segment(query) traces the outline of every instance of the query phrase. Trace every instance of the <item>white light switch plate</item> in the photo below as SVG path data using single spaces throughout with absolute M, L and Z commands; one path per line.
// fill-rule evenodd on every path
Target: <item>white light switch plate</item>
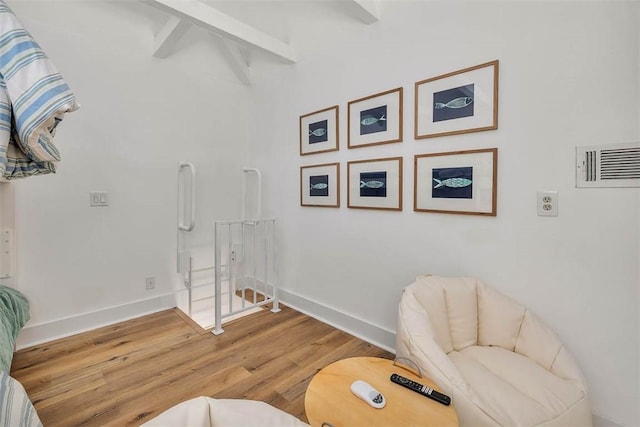
M 109 200 L 108 193 L 103 191 L 97 191 L 93 192 L 90 192 L 90 206 L 94 207 L 97 206 L 108 206 L 109 202 Z

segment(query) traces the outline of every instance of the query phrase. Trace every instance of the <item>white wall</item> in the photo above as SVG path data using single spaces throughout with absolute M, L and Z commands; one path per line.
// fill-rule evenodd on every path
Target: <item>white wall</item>
M 8 4 L 56 65 L 82 105 L 78 111 L 66 116 L 55 139 L 63 157 L 56 174 L 15 181 L 18 254 L 17 286 L 30 299 L 32 319 L 20 336 L 20 346 L 85 329 L 174 304 L 172 298 L 161 298 L 180 285 L 175 271 L 177 161 L 193 161 L 199 172 L 198 190 L 199 210 L 194 241 L 212 239 L 211 219 L 236 217 L 240 211 L 241 168 L 246 157 L 248 89 L 237 82 L 227 64 L 219 58 L 215 41 L 193 43 L 188 33 L 176 53 L 164 60 L 151 57 L 154 36 L 167 17 L 141 2 L 62 1 L 50 2 L 12 2 Z M 109 207 L 89 208 L 89 191 L 109 191 Z M 145 276 L 156 277 L 156 290 L 145 291 Z
M 575 189 L 574 146 L 635 141 L 640 138 L 638 89 L 638 2 L 442 2 L 382 2 L 380 21 L 370 27 L 334 13 L 324 4 L 307 6 L 290 24 L 291 39 L 301 48 L 299 62 L 291 67 L 267 64 L 255 67 L 251 149 L 255 165 L 264 169 L 266 213 L 280 219 L 280 277 L 284 295 L 312 312 L 329 316 L 340 311 L 377 329 L 391 346 L 401 289 L 421 273 L 477 276 L 527 306 L 544 318 L 558 333 L 585 372 L 590 387 L 594 413 L 621 425 L 639 426 L 638 312 L 639 189 Z M 413 137 L 413 82 L 495 59 L 500 59 L 500 99 L 499 130 L 415 141 Z M 498 214 L 496 218 L 412 212 L 413 154 L 491 147 L 499 148 L 498 187 Z M 405 87 L 404 143 L 348 150 L 346 146 L 346 102 L 399 86 Z M 404 211 L 397 213 L 346 209 L 346 161 L 403 155 L 404 159 Z M 342 169 L 341 209 L 299 207 L 299 166 L 339 161 Z M 339 103 L 341 151 L 302 157 L 298 155 L 298 116 Z M 559 217 L 553 218 L 536 216 L 536 194 L 540 190 L 559 191 Z
M 590 190 L 574 188 L 574 146 L 639 140 L 638 2 L 382 2 L 381 21 L 371 26 L 362 25 L 329 2 L 287 4 L 297 15 L 288 21 L 273 7 L 271 21 L 254 14 L 251 23 L 285 36 L 298 50 L 299 62 L 292 67 L 259 58 L 252 66 L 253 88 L 240 86 L 216 51 L 216 44 L 186 34 L 179 51 L 164 61 L 150 57 L 154 33 L 162 24 L 162 15 L 140 2 L 15 1 L 8 3 L 52 58 L 83 106 L 64 121 L 56 138 L 64 159 L 57 174 L 16 182 L 18 258 L 17 286 L 32 300 L 32 319 L 21 339 L 66 333 L 162 306 L 175 284 L 176 161 L 193 159 L 201 174 L 200 199 L 209 197 L 198 219 L 199 234 L 194 240 L 207 240 L 209 218 L 230 217 L 239 214 L 240 167 L 247 158 L 264 171 L 265 213 L 280 219 L 280 280 L 287 298 L 392 347 L 397 303 L 401 289 L 420 273 L 478 276 L 534 310 L 551 324 L 580 363 L 589 381 L 594 413 L 623 425 L 639 425 L 638 403 L 639 373 L 639 191 L 635 189 Z M 413 82 L 494 59 L 500 59 L 500 127 L 497 131 L 413 141 Z M 416 213 L 412 211 L 413 154 L 497 146 L 499 150 L 498 217 L 492 218 Z M 405 87 L 405 141 L 401 144 L 346 150 L 346 102 L 398 86 Z M 346 210 L 346 161 L 404 155 L 404 212 Z M 299 204 L 299 166 L 339 160 L 343 167 L 343 196 L 341 209 L 301 208 Z M 298 116 L 340 103 L 342 149 L 337 153 L 298 157 Z M 555 219 L 535 216 L 535 191 L 558 189 L 561 215 Z M 110 191 L 111 205 L 106 208 L 88 208 L 88 192 L 94 190 Z M 156 275 L 157 290 L 144 291 L 144 276 Z

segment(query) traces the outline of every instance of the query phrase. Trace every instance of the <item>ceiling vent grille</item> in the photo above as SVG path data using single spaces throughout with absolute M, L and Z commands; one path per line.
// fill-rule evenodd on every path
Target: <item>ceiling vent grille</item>
M 621 144 L 594 146 L 576 147 L 576 187 L 640 187 L 640 143 L 626 143 Z

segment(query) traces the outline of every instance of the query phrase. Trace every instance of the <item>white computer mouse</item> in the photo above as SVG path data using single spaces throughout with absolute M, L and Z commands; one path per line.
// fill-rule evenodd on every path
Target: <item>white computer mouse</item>
M 373 407 L 379 409 L 383 408 L 386 404 L 386 401 L 382 394 L 375 389 L 369 384 L 361 380 L 357 380 L 351 384 L 351 391 L 358 397 Z

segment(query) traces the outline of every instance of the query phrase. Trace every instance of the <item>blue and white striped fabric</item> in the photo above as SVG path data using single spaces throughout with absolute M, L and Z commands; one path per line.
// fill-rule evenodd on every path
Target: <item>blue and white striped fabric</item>
M 55 129 L 66 113 L 74 111 L 78 108 L 75 97 L 52 63 L 26 30 L 21 25 L 10 9 L 0 0 L 0 181 L 40 174 L 55 172 L 55 165 L 60 159 L 59 152 L 53 143 Z
M 18 381 L 11 377 L 5 371 L 0 371 L 0 427 L 42 427 L 42 424 L 32 403 L 23 387 Z

